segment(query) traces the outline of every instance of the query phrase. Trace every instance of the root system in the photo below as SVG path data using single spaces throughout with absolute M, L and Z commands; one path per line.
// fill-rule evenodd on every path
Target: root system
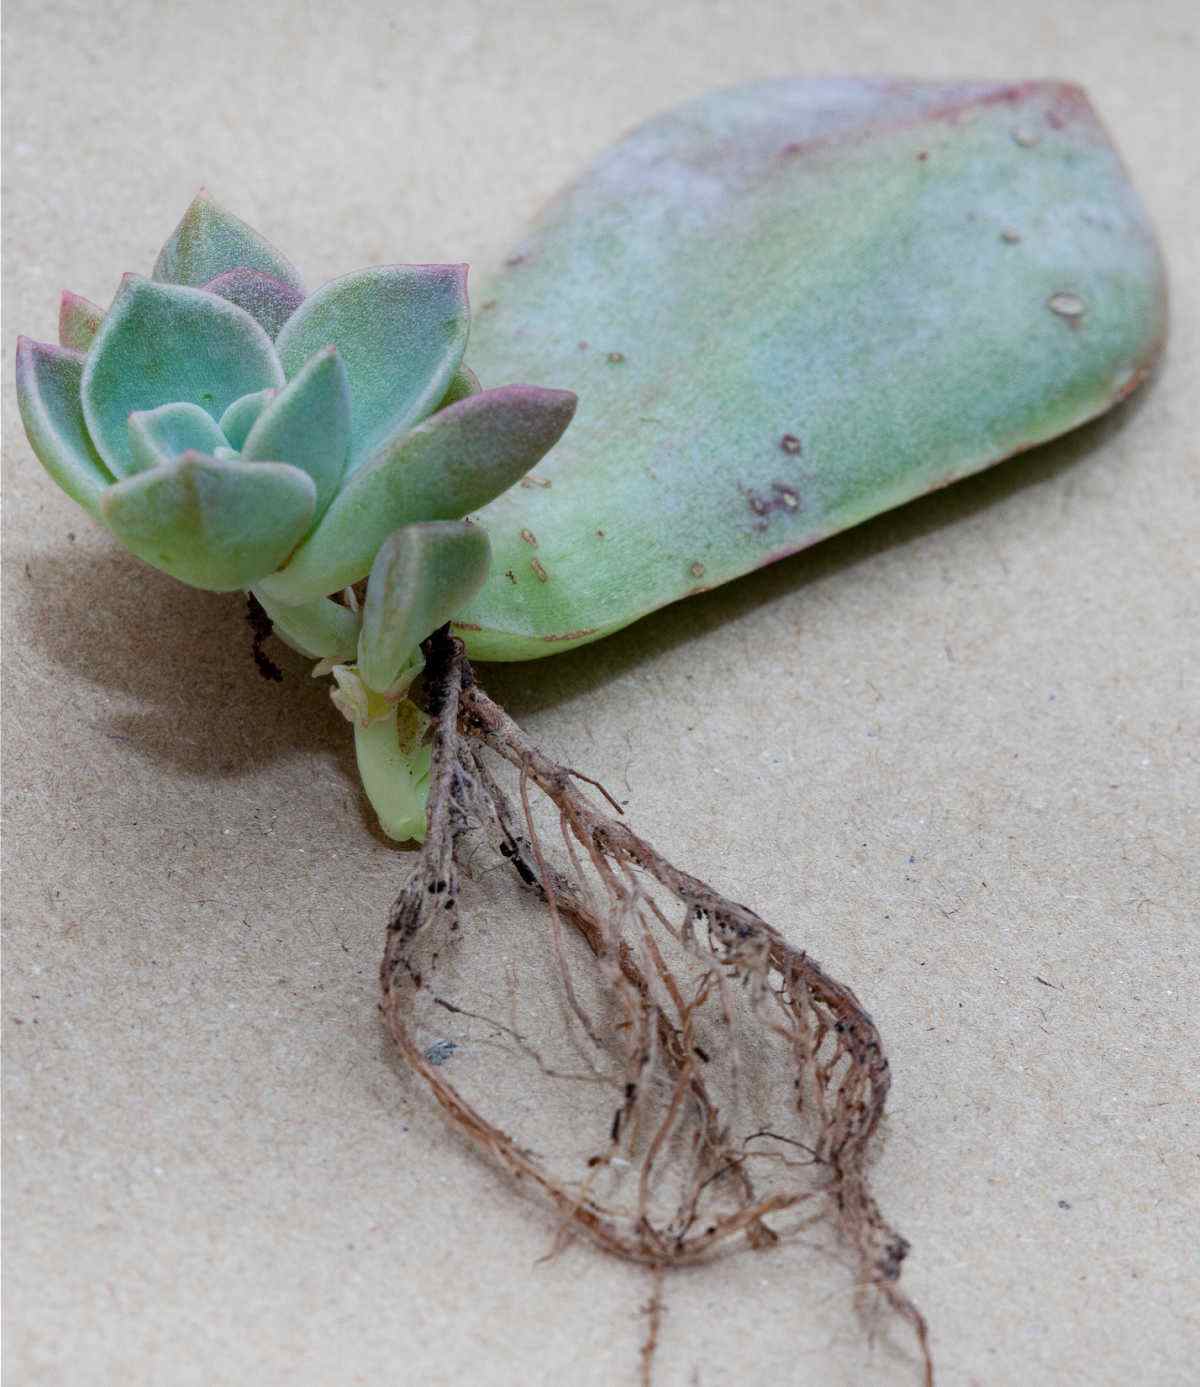
M 926 1387 L 934 1378 L 925 1319 L 898 1283 L 909 1245 L 885 1220 L 869 1187 L 869 1159 L 891 1081 L 878 1030 L 852 991 L 750 910 L 672 865 L 625 824 L 620 808 L 595 781 L 546 757 L 477 684 L 461 644 L 445 630 L 430 638 L 421 700 L 431 719 L 432 759 L 428 838 L 391 917 L 381 974 L 383 1016 L 402 1054 L 464 1136 L 557 1210 L 560 1241 L 581 1233 L 607 1251 L 654 1269 L 656 1286 L 644 1378 L 658 1328 L 662 1270 L 707 1259 L 737 1238 L 763 1249 L 817 1215 L 830 1215 L 855 1261 L 861 1307 L 883 1306 L 906 1322 L 916 1336 Z M 468 945 L 466 892 L 493 874 L 479 865 L 496 850 L 537 907 L 544 933 L 519 941 L 539 959 L 559 1000 L 536 993 L 541 1011 L 551 1008 L 562 1058 L 530 1043 L 512 972 L 497 959 L 491 975 L 506 982 L 512 1012 L 506 1025 L 455 989 L 455 953 Z M 506 1131 L 490 1108 L 487 1078 L 476 1093 L 426 1034 L 434 1016 L 483 1026 L 489 1043 L 529 1065 L 534 1095 Z M 580 1104 L 576 1119 L 552 1132 L 537 1131 L 537 1088 L 563 1085 Z M 569 1150 L 562 1127 L 583 1145 Z

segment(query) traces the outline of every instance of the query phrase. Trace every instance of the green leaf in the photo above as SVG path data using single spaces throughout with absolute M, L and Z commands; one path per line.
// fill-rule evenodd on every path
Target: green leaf
M 356 719 L 354 726 L 357 762 L 364 789 L 377 815 L 382 831 L 396 841 L 423 840 L 427 829 L 427 799 L 431 749 L 427 744 L 401 746 L 397 724 L 400 710 L 394 705 L 381 718 L 365 723 Z M 411 705 L 401 704 L 400 708 L 411 711 Z
M 437 407 L 439 411 L 461 400 L 481 392 L 483 388 L 478 378 L 472 370 L 464 364 L 460 364 L 451 381 L 446 393 Z
M 358 649 L 358 671 L 369 688 L 382 692 L 390 692 L 401 673 L 419 657 L 419 643 L 448 620 L 476 593 L 487 575 L 490 550 L 486 532 L 465 522 L 429 522 L 401 527 L 383 543 L 370 571 Z
M 272 622 L 276 634 L 293 648 L 310 657 L 350 662 L 356 656 L 361 620 L 360 616 L 345 606 L 324 597 L 296 606 L 289 606 L 273 601 L 257 587 L 253 593 Z
M 529 379 L 576 390 L 579 416 L 538 475 L 551 486 L 512 489 L 478 516 L 493 540 L 492 575 L 461 627 L 477 658 L 531 658 L 599 637 L 691 592 L 721 583 L 1083 423 L 1128 394 L 1147 373 L 1164 339 L 1165 278 L 1150 224 L 1113 148 L 1080 88 L 1054 82 L 925 85 L 888 80 L 786 79 L 715 93 L 656 119 L 615 146 L 550 206 L 507 267 L 478 292 L 495 305 L 474 323 L 470 359 L 484 379 Z
M 100 497 L 113 480 L 92 444 L 83 415 L 80 397 L 84 358 L 76 351 L 19 337 L 16 349 L 16 388 L 21 419 L 34 452 L 50 476 L 73 499 L 100 520 Z
M 314 352 L 327 345 L 335 345 L 346 364 L 353 400 L 351 470 L 361 463 L 383 443 L 430 413 L 444 396 L 459 365 L 465 347 L 469 325 L 465 265 L 405 265 L 365 269 L 329 282 L 305 301 L 284 326 L 278 337 L 278 352 L 289 377 L 295 375 Z
M 218 592 L 250 587 L 280 566 L 310 523 L 315 499 L 315 486 L 306 473 L 282 463 L 223 462 L 191 452 L 181 458 L 115 484 L 104 493 L 101 511 L 114 534 L 140 559 L 195 587 Z
M 132 413 L 128 420 L 129 441 L 134 473 L 167 463 L 189 451 L 211 454 L 217 449 L 228 445 L 225 436 L 209 415 L 197 405 L 185 403 L 172 403 L 154 410 Z
M 315 518 L 319 518 L 337 490 L 345 467 L 349 446 L 351 401 L 346 369 L 335 347 L 327 347 L 315 353 L 298 374 L 266 404 L 240 448 L 244 459 L 282 461 L 300 468 L 313 478 L 316 488 Z
M 479 509 L 529 471 L 557 441 L 571 419 L 577 401 L 571 393 L 528 386 L 509 386 L 481 392 L 442 410 L 385 449 L 345 482 L 323 518 L 295 555 L 287 569 L 271 578 L 270 589 L 280 599 L 298 601 L 331 592 L 364 577 L 385 537 L 397 527 L 414 521 L 456 519 Z
M 58 329 L 59 342 L 64 347 L 84 352 L 88 350 L 98 331 L 104 316 L 104 310 L 89 300 L 68 290 L 61 293 Z
M 279 392 L 274 388 L 266 388 L 238 398 L 225 410 L 220 419 L 220 427 L 229 445 L 239 451 L 251 429 L 269 402 Z
M 134 465 L 128 439 L 127 421 L 129 414 L 174 402 L 196 403 L 217 420 L 231 403 L 247 393 L 283 383 L 283 372 L 268 336 L 246 312 L 225 300 L 197 289 L 155 283 L 135 275 L 126 277 L 88 355 L 82 385 L 83 410 L 96 449 L 114 474 L 126 476 Z
M 304 299 L 303 292 L 270 275 L 246 268 L 237 268 L 226 272 L 208 281 L 201 286 L 205 291 L 227 299 L 245 310 L 258 322 L 273 340 L 284 324 Z
M 304 289 L 300 276 L 290 261 L 251 227 L 222 208 L 202 188 L 158 256 L 152 277 L 155 281 L 198 287 L 231 270 L 242 268 L 259 271 L 275 279 L 302 296 Z

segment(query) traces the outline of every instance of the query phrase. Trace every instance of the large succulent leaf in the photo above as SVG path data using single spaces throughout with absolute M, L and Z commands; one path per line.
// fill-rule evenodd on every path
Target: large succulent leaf
M 227 299 L 245 310 L 258 322 L 272 339 L 276 337 L 283 325 L 304 299 L 303 291 L 267 274 L 244 267 L 227 271 L 200 286 L 206 291 Z
M 342 662 L 352 661 L 356 655 L 361 621 L 359 615 L 339 603 L 324 597 L 294 607 L 273 601 L 259 589 L 255 590 L 255 596 L 272 622 L 275 633 L 294 649 L 312 658 L 336 660 Z
M 270 339 L 249 314 L 228 301 L 197 289 L 156 283 L 133 275 L 126 277 L 88 355 L 82 385 L 83 410 L 95 447 L 112 472 L 123 477 L 134 467 L 126 426 L 129 414 L 172 402 L 196 403 L 217 420 L 238 397 L 266 387 L 283 385 L 283 373 Z
M 65 290 L 61 293 L 58 326 L 59 343 L 64 347 L 84 352 L 90 348 L 104 317 L 104 310 L 89 300 L 69 290 Z
M 576 401 L 572 393 L 529 386 L 507 386 L 476 394 L 440 411 L 385 449 L 346 481 L 316 528 L 297 551 L 287 569 L 271 578 L 268 588 L 278 599 L 300 601 L 337 590 L 365 576 L 380 545 L 391 531 L 409 522 L 460 518 L 486 504 L 527 473 L 559 439 L 574 413 Z
M 345 367 L 335 347 L 327 347 L 315 353 L 298 374 L 266 404 L 241 446 L 243 459 L 281 461 L 300 468 L 311 476 L 316 486 L 316 517 L 320 516 L 336 491 L 344 470 L 349 448 L 351 408 L 350 388 Z
M 370 571 L 358 649 L 358 671 L 368 687 L 386 692 L 418 654 L 419 643 L 448 620 L 479 590 L 488 572 L 490 549 L 486 532 L 468 523 L 449 521 L 409 525 L 399 529 L 382 544 Z
M 157 257 L 152 277 L 159 282 L 198 287 L 229 271 L 241 268 L 258 271 L 279 281 L 302 297 L 304 289 L 300 276 L 290 261 L 255 230 L 220 206 L 202 188 Z
M 1083 423 L 1129 393 L 1147 373 L 1164 335 L 1164 273 L 1144 211 L 1082 91 L 1056 82 L 1010 86 L 809 79 L 770 82 L 713 94 L 650 122 L 607 153 L 545 212 L 528 240 L 483 290 L 472 337 L 472 364 L 485 379 L 528 378 L 576 390 L 582 404 L 572 428 L 538 474 L 550 486 L 515 488 L 479 516 L 493 539 L 492 576 L 459 625 L 479 658 L 529 658 L 598 637 L 688 593 L 715 585 Z
M 113 480 L 90 440 L 80 401 L 84 359 L 80 352 L 20 337 L 16 349 L 16 382 L 19 411 L 32 448 L 49 474 L 64 491 L 96 518 L 100 519 L 100 496 Z
M 272 387 L 250 393 L 235 400 L 220 416 L 220 427 L 230 447 L 240 450 L 252 427 L 268 404 L 278 393 L 277 389 Z
M 351 468 L 357 466 L 386 441 L 429 414 L 445 394 L 463 356 L 469 325 L 465 265 L 402 265 L 365 269 L 329 282 L 308 298 L 286 323 L 277 338 L 278 351 L 288 376 L 295 375 L 316 350 L 331 344 L 338 348 L 348 371 L 353 400 Z
M 193 451 L 209 454 L 228 444 L 225 436 L 209 414 L 197 405 L 186 403 L 171 403 L 154 410 L 132 413 L 128 420 L 129 445 L 133 460 L 132 474 L 172 461 L 186 452 Z
M 112 531 L 138 558 L 197 588 L 225 592 L 250 586 L 282 564 L 312 519 L 316 488 L 306 473 L 285 464 L 221 461 L 190 452 L 175 461 L 123 480 L 105 491 L 100 507 Z

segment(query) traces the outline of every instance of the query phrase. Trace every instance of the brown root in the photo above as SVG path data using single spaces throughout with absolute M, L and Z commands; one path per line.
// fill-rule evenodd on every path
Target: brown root
M 559 1242 L 580 1232 L 607 1251 L 654 1269 L 655 1287 L 643 1377 L 658 1336 L 661 1270 L 706 1259 L 741 1234 L 755 1248 L 771 1246 L 786 1232 L 779 1217 L 824 1197 L 856 1262 L 860 1296 L 891 1308 L 916 1334 L 926 1387 L 934 1381 L 926 1320 L 897 1284 L 909 1245 L 884 1219 L 868 1185 L 868 1154 L 885 1106 L 891 1078 L 878 1031 L 854 994 L 759 917 L 673 865 L 583 791 L 590 784 L 620 813 L 602 786 L 546 757 L 477 685 L 460 643 L 444 629 L 428 641 L 424 697 L 433 739 L 428 837 L 393 911 L 381 973 L 384 1016 L 395 1043 L 454 1123 L 487 1155 L 544 1195 L 560 1216 Z M 458 940 L 460 896 L 478 874 L 467 854 L 487 838 L 544 908 L 549 929 L 544 962 L 561 986 L 562 1012 L 582 1073 L 549 1065 L 524 1037 L 515 1004 L 508 1026 L 437 995 L 432 979 Z M 580 1127 L 592 1148 L 572 1177 L 484 1114 L 481 1101 L 450 1081 L 437 1051 L 418 1042 L 417 1010 L 424 997 L 446 1013 L 490 1024 L 495 1045 L 515 1046 L 544 1082 L 558 1080 L 588 1091 Z M 550 859 L 554 829 L 566 860 Z

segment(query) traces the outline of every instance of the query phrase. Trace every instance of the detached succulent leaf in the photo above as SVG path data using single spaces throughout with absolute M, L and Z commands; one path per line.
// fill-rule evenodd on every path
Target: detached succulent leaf
M 279 391 L 273 387 L 250 393 L 234 401 L 221 415 L 219 423 L 228 445 L 236 450 L 240 450 L 251 429 L 267 405 Z
M 128 420 L 129 445 L 133 461 L 132 474 L 171 462 L 186 452 L 193 451 L 209 454 L 228 445 L 225 435 L 209 415 L 197 405 L 186 403 L 171 403 L 154 410 L 131 413 Z
M 119 482 L 102 494 L 101 513 L 116 536 L 140 559 L 193 586 L 211 591 L 228 591 L 248 587 L 280 566 L 310 523 L 315 501 L 315 486 L 306 473 L 285 464 L 222 461 L 189 452 L 181 458 Z
M 350 436 L 351 400 L 346 368 L 335 347 L 327 347 L 317 352 L 288 384 L 268 402 L 244 440 L 241 451 L 246 461 L 264 460 L 285 462 L 300 468 L 313 478 L 316 488 L 316 517 L 320 517 L 339 486 L 346 465 Z
M 124 477 L 134 468 L 126 429 L 129 414 L 171 402 L 197 403 L 216 420 L 234 400 L 250 392 L 284 383 L 282 369 L 267 334 L 246 312 L 225 300 L 192 288 L 161 284 L 136 276 L 127 276 L 87 357 L 82 386 L 83 411 L 95 447 L 113 474 Z
M 515 385 L 483 391 L 438 412 L 380 453 L 346 481 L 315 530 L 295 554 L 286 571 L 271 579 L 271 590 L 279 599 L 299 601 L 334 591 L 364 577 L 386 536 L 398 526 L 416 521 L 456 519 L 473 512 L 512 486 L 554 446 L 573 417 L 577 398 L 570 392 Z
M 84 352 L 90 348 L 103 320 L 104 310 L 89 300 L 68 290 L 64 290 L 61 294 L 58 325 L 59 342 L 64 347 Z
M 485 531 L 464 522 L 431 522 L 401 527 L 383 543 L 370 571 L 358 649 L 358 671 L 370 689 L 390 691 L 403 671 L 419 658 L 419 642 L 448 620 L 479 590 L 489 570 L 490 548 Z
M 228 271 L 243 269 L 258 271 L 275 279 L 302 297 L 305 288 L 298 272 L 288 259 L 250 226 L 218 205 L 205 190 L 201 190 L 162 249 L 154 267 L 152 278 L 158 282 L 195 287 L 200 287 Z
M 248 312 L 274 340 L 282 326 L 303 301 L 303 292 L 270 275 L 244 267 L 230 270 L 200 286 L 206 291 L 227 299 Z
M 351 469 L 359 465 L 390 437 L 412 426 L 435 408 L 449 387 L 465 350 L 469 324 L 465 265 L 404 265 L 366 269 L 329 282 L 309 297 L 284 325 L 277 340 L 278 353 L 289 378 L 297 374 L 314 352 L 329 344 L 337 347 L 346 365 L 353 398 Z
M 25 431 L 38 459 L 60 487 L 95 518 L 100 519 L 100 497 L 114 480 L 91 442 L 79 397 L 85 358 L 77 351 L 20 337 L 16 348 L 16 383 L 19 408 Z

